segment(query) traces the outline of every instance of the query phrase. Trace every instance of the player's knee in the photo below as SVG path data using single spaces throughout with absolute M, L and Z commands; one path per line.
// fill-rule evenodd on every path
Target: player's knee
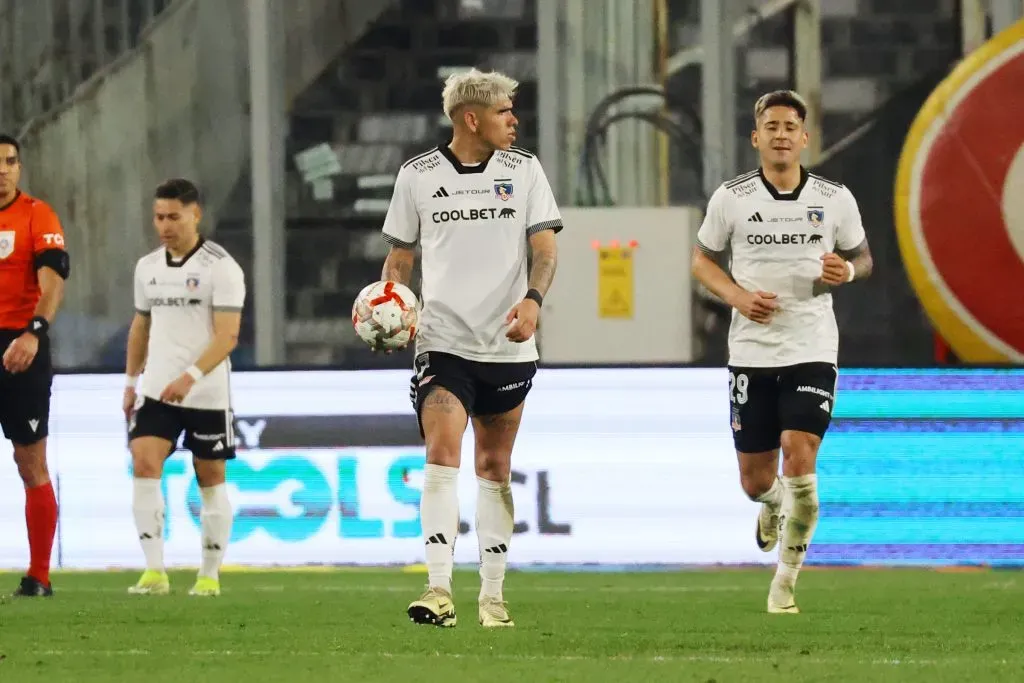
M 28 488 L 33 488 L 44 485 L 49 481 L 48 469 L 46 459 L 45 440 L 29 445 L 14 445 L 14 459 L 22 482 Z
M 776 476 L 775 472 L 755 470 L 755 471 L 740 472 L 740 480 L 741 486 L 744 492 L 751 500 L 755 500 L 769 490 L 774 482 Z
M 506 482 L 510 480 L 511 470 L 510 453 L 491 451 L 478 451 L 475 464 L 476 474 L 479 477 L 490 481 L 501 482 Z
M 132 466 L 133 476 L 137 478 L 158 479 L 162 477 L 162 468 L 165 457 L 160 452 L 142 445 L 133 443 L 132 448 Z
M 807 432 L 793 430 L 782 432 L 782 446 L 784 461 L 783 469 L 788 476 L 798 476 L 814 472 L 816 459 L 821 440 L 818 436 Z
M 220 485 L 226 482 L 226 462 L 222 460 L 206 460 L 194 459 L 194 469 L 197 482 L 201 488 L 207 488 Z
M 426 463 L 431 464 L 449 467 L 459 467 L 461 457 L 461 440 L 446 436 L 432 437 L 428 436 L 426 447 Z

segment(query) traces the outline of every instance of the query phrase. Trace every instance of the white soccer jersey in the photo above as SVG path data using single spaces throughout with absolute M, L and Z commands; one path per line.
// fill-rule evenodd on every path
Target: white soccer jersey
M 140 394 L 158 400 L 165 387 L 184 373 L 201 355 L 213 339 L 213 311 L 242 311 L 245 295 L 244 273 L 235 260 L 220 246 L 202 238 L 198 245 L 180 261 L 173 261 L 166 249 L 160 248 L 141 258 L 136 265 L 134 284 L 136 311 L 151 316 L 150 335 Z M 180 405 L 189 408 L 226 410 L 230 408 L 229 374 L 231 360 L 226 360 L 196 382 Z
M 562 230 L 562 219 L 542 167 L 534 155 L 519 148 L 496 152 L 486 161 L 476 165 L 462 165 L 445 145 L 407 161 L 398 173 L 390 206 L 383 227 L 383 238 L 393 245 L 408 247 L 420 244 L 422 255 L 422 304 L 415 353 L 430 351 L 450 353 L 469 360 L 488 362 L 527 362 L 539 359 L 534 338 L 518 344 L 505 339 L 507 314 L 527 293 L 528 236 L 545 229 Z
M 791 193 L 779 193 L 758 169 L 721 185 L 711 197 L 706 215 L 697 237 L 699 247 L 709 254 L 731 250 L 731 272 L 738 285 L 750 291 L 776 292 L 779 309 L 768 325 L 754 323 L 733 309 L 729 337 L 730 365 L 741 367 L 778 367 L 807 362 L 838 362 L 838 330 L 828 287 L 814 283 L 821 277 L 823 253 L 856 249 L 866 238 L 856 200 L 846 187 L 802 170 L 800 185 Z

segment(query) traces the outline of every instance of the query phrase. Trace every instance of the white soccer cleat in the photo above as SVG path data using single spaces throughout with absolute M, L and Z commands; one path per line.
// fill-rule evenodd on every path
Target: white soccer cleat
M 410 604 L 407 611 L 409 617 L 414 623 L 432 625 L 440 627 L 455 627 L 457 623 L 457 617 L 451 593 L 440 588 L 429 587 L 425 593 L 417 600 Z
M 507 603 L 499 598 L 491 596 L 484 596 L 479 601 L 479 620 L 482 627 L 489 628 L 508 628 L 514 626 L 514 622 L 508 612 L 507 607 Z
M 767 612 L 770 614 L 799 614 L 800 611 L 795 602 L 794 592 L 796 582 L 780 580 L 777 576 L 773 581 L 770 588 L 767 603 Z
M 128 593 L 136 595 L 167 595 L 170 591 L 168 575 L 164 572 L 153 570 L 146 570 L 135 585 L 129 588 Z
M 771 513 L 771 508 L 767 503 L 762 503 L 758 517 L 755 532 L 755 539 L 758 546 L 763 552 L 769 552 L 776 547 L 780 533 L 780 525 L 781 519 L 779 513 Z

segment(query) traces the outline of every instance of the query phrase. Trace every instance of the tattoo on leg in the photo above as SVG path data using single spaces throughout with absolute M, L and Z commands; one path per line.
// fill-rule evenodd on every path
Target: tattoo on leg
M 462 407 L 459 399 L 448 391 L 435 390 L 430 393 L 425 400 L 423 406 L 424 410 L 431 409 L 448 414 L 453 413 Z
M 498 414 L 477 416 L 479 421 L 486 428 L 503 434 L 512 433 L 518 429 L 520 422 L 519 418 L 508 413 L 502 413 Z

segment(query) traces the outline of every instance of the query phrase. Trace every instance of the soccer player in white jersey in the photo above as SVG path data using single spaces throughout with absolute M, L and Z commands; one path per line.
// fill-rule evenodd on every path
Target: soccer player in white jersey
M 817 524 L 819 505 L 815 464 L 817 453 L 831 420 L 837 386 L 838 329 L 832 306 L 831 289 L 870 275 L 873 265 L 856 199 L 846 187 L 810 173 L 800 165 L 800 154 L 807 142 L 805 101 L 793 91 L 777 91 L 761 96 L 754 108 L 755 128 L 751 139 L 760 156 L 760 168 L 721 185 L 711 197 L 692 257 L 693 276 L 733 308 L 729 337 L 729 386 L 732 428 L 743 490 L 752 500 L 762 503 L 754 535 L 760 548 L 768 553 L 781 540 L 778 568 L 769 591 L 767 607 L 769 613 L 796 613 L 795 584 Z M 717 262 L 725 252 L 731 252 L 731 277 Z M 782 479 L 778 478 L 780 445 L 783 454 Z
M 455 627 L 456 615 L 451 589 L 454 544 L 459 531 L 458 479 L 463 435 L 471 419 L 475 438 L 474 464 L 478 482 L 476 525 L 480 556 L 479 622 L 486 627 L 513 626 L 503 595 L 503 581 L 514 525 L 510 458 L 538 358 L 534 336 L 544 296 L 552 283 L 556 267 L 556 233 L 562 229 L 561 216 L 542 167 L 534 155 L 513 145 L 518 123 L 511 106 L 518 82 L 500 73 L 472 70 L 450 76 L 442 92 L 443 107 L 454 128 L 452 141 L 411 159 L 400 168 L 382 234 L 391 247 L 383 269 L 383 279 L 410 284 L 417 245 L 422 253 L 422 288 L 412 398 L 426 445 L 427 461 L 421 503 L 421 517 L 429 581 L 428 590 L 407 609 L 413 622 Z
M 163 246 L 138 260 L 134 280 L 135 315 L 128 336 L 126 369 L 127 379 L 123 407 L 128 424 L 134 479 L 133 513 L 147 568 L 130 592 L 136 594 L 167 594 L 170 588 L 163 557 L 165 504 L 161 484 L 164 462 L 175 449 L 183 431 L 185 448 L 190 449 L 201 496 L 202 561 L 191 595 L 210 596 L 220 595 L 219 571 L 231 534 L 233 515 L 225 484 L 226 461 L 236 456 L 229 386 L 230 352 L 236 347 L 245 293 L 244 274 L 235 260 L 220 246 L 198 234 L 201 212 L 199 192 L 193 183 L 184 179 L 171 179 L 157 187 L 153 208 L 154 224 Z M 141 387 L 135 389 L 142 373 Z

